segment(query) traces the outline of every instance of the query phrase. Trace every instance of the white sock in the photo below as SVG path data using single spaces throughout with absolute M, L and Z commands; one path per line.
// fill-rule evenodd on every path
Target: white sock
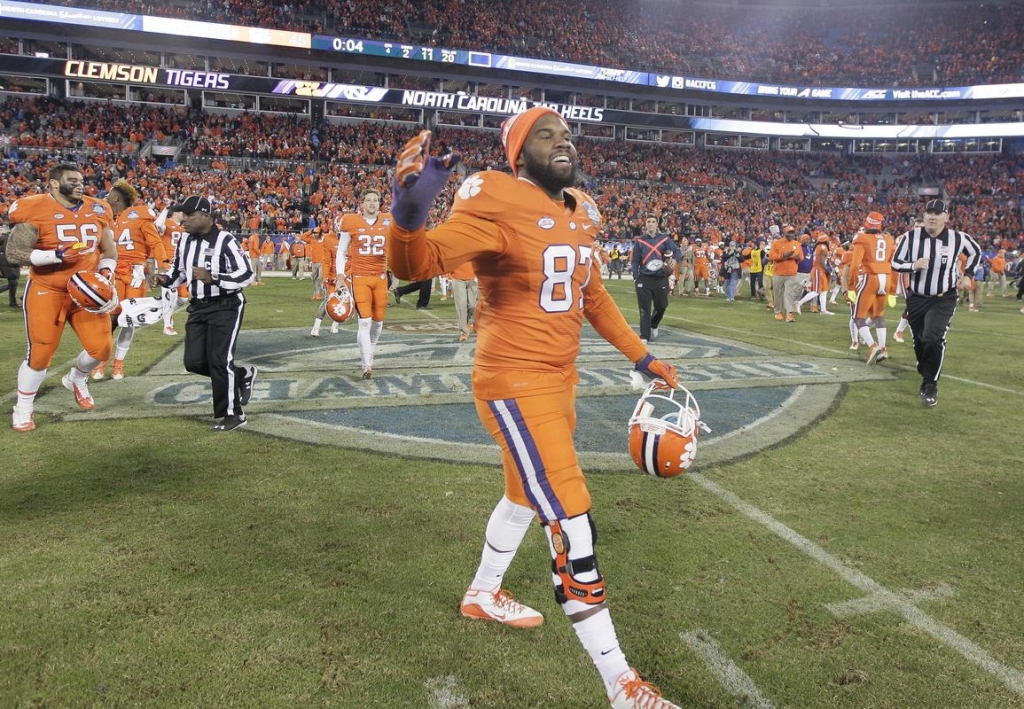
M 535 517 L 534 511 L 530 508 L 515 504 L 506 497 L 502 497 L 492 512 L 486 530 L 485 541 L 480 563 L 470 587 L 476 589 L 494 591 L 500 588 L 504 576 L 511 564 L 520 545 Z
M 312 330 L 318 331 L 319 330 L 322 323 L 322 318 L 318 318 L 320 317 L 314 319 Z
M 859 342 L 857 332 L 858 332 L 857 327 L 854 320 L 851 318 L 849 321 L 849 328 L 851 336 L 851 342 L 855 343 Z
M 869 327 L 865 325 L 859 328 L 858 332 L 861 338 L 869 347 L 875 344 L 875 342 L 871 334 Z
M 76 383 L 83 384 L 87 382 L 89 373 L 99 364 L 101 360 L 96 359 L 89 355 L 87 351 L 83 350 L 79 354 L 70 374 L 71 379 Z
M 374 347 L 375 347 L 379 340 L 382 331 L 383 321 L 371 320 L 370 338 L 371 342 Z
M 115 359 L 120 360 L 124 360 L 130 348 L 135 332 L 135 327 L 124 327 L 119 331 L 116 344 L 116 348 Z
M 26 407 L 30 409 L 34 408 L 34 400 L 38 390 L 45 378 L 48 369 L 40 370 L 35 370 L 29 367 L 27 361 L 23 361 L 18 372 L 18 390 L 17 405 L 20 407 Z
M 901 334 L 909 325 L 908 320 L 902 317 L 899 322 L 898 326 L 896 330 L 897 334 Z
M 606 688 L 606 694 L 611 695 L 617 679 L 630 669 L 619 643 L 609 610 L 606 608 L 572 626 L 584 648 L 588 653 L 601 676 Z
M 818 295 L 812 291 L 804 295 L 798 302 L 798 307 L 814 299 Z
M 363 368 L 372 366 L 373 358 L 373 345 L 370 334 L 372 320 L 368 318 L 360 318 L 358 322 L 357 337 L 357 343 L 360 354 Z
M 828 311 L 826 306 L 828 294 L 827 292 L 823 292 L 819 294 L 820 311 L 824 312 Z
M 879 347 L 884 349 L 886 347 L 887 337 L 887 328 L 883 327 L 876 327 L 876 331 L 877 339 Z

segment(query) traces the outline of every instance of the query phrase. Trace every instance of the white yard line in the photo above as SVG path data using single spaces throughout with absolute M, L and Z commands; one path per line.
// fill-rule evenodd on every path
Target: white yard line
M 888 589 L 861 572 L 843 563 L 819 546 L 717 484 L 699 474 L 691 474 L 686 477 L 729 504 L 753 521 L 757 522 L 819 563 L 830 569 L 845 581 L 877 600 L 879 607 L 896 613 L 913 626 L 926 633 L 994 676 L 1017 695 L 1024 696 L 1024 673 L 1001 663 L 974 642 L 941 623 L 919 609 L 906 596 Z
M 425 684 L 427 695 L 427 709 L 468 709 L 469 705 L 467 701 L 462 695 L 461 689 L 454 675 L 449 675 L 444 677 L 436 677 L 428 679 Z
M 724 688 L 737 698 L 745 709 L 774 709 L 774 705 L 761 695 L 756 685 L 722 650 L 706 631 L 699 630 L 686 633 L 680 633 L 680 637 L 687 646 L 701 656 L 710 671 Z

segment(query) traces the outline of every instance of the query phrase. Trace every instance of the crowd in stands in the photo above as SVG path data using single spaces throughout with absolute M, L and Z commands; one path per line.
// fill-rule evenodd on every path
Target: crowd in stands
M 941 86 L 1024 81 L 1024 6 L 1006 3 L 964 3 L 923 7 L 915 3 L 895 7 L 742 5 L 681 2 L 677 0 L 566 0 L 552 13 L 533 0 L 383 0 L 297 0 L 280 4 L 242 0 L 234 2 L 155 3 L 144 0 L 47 0 L 54 3 L 118 11 L 387 40 L 395 40 L 552 59 L 610 67 L 742 81 L 839 86 Z
M 94 194 L 104 194 L 118 177 L 126 177 L 157 207 L 185 194 L 211 194 L 229 227 L 243 231 L 297 231 L 335 211 L 353 209 L 358 191 L 371 186 L 388 193 L 390 168 L 412 129 L 387 123 L 324 124 L 312 129 L 309 122 L 290 116 L 267 114 L 215 115 L 164 107 L 8 97 L 0 106 L 0 132 L 8 138 L 0 168 L 0 212 L 16 198 L 43 189 L 47 168 L 65 158 L 80 164 Z M 764 233 L 769 225 L 783 222 L 820 228 L 835 234 L 853 234 L 867 210 L 878 209 L 887 215 L 891 230 L 899 233 L 921 209 L 920 185 L 944 187 L 954 204 L 953 223 L 986 242 L 1006 240 L 1008 249 L 1024 246 L 1017 189 L 1024 183 L 1024 161 L 1020 155 L 880 156 L 699 148 L 669 144 L 580 139 L 578 143 L 583 177 L 605 215 L 605 236 L 614 239 L 631 239 L 649 212 L 663 215 L 667 226 L 680 231 L 682 213 L 691 213 L 693 228 L 716 242 L 735 236 L 748 238 Z M 496 131 L 445 128 L 435 139 L 438 151 L 452 147 L 463 153 L 466 170 L 507 169 Z M 170 165 L 139 157 L 140 145 L 170 136 L 182 141 L 180 160 Z M 439 204 L 433 218 L 442 220 L 445 206 Z

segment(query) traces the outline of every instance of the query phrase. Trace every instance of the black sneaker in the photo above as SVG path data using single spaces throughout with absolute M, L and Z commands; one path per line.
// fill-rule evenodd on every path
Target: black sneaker
M 227 416 L 211 427 L 211 431 L 220 432 L 231 431 L 244 426 L 247 424 L 247 420 L 244 415 L 238 415 L 234 416 Z
M 401 295 L 398 290 L 397 288 L 393 290 L 396 305 L 399 305 L 401 302 Z
M 240 405 L 244 406 L 248 404 L 251 398 L 254 382 L 258 373 L 258 368 L 254 366 L 247 367 L 248 372 L 241 382 L 240 387 L 239 399 Z
M 923 404 L 928 407 L 934 407 L 937 403 L 937 384 L 933 383 L 928 383 L 923 386 L 920 396 Z

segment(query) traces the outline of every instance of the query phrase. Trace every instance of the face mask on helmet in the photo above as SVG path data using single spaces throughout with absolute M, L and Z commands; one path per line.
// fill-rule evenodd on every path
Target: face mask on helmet
M 631 456 L 639 468 L 646 473 L 660 477 L 674 477 L 685 473 L 695 458 L 699 430 L 710 432 L 709 428 L 701 422 L 699 406 L 689 391 L 684 388 L 668 389 L 656 382 L 651 382 L 643 393 L 629 421 L 629 447 Z
M 348 320 L 354 312 L 354 301 L 348 288 L 343 286 L 342 288 L 328 296 L 326 308 L 328 316 L 335 322 L 342 323 Z

